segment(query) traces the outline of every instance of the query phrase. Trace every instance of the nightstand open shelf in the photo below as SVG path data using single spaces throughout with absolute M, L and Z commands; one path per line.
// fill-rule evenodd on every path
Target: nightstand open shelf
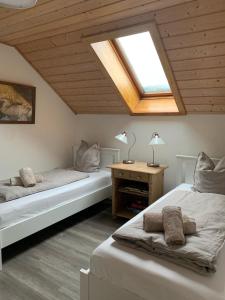
M 141 197 L 148 198 L 148 192 L 149 194 L 148 190 L 142 191 L 144 190 L 138 190 L 137 188 L 137 191 L 128 190 L 128 188 L 124 187 L 121 188 L 120 189 L 119 187 L 118 192 L 127 194 L 134 195 Z
M 136 180 L 129 180 L 125 179 L 120 181 L 120 186 L 118 186 L 118 192 L 124 193 L 127 194 L 134 195 L 142 197 L 147 197 L 148 199 L 149 193 L 149 187 L 148 183 L 135 181 Z
M 112 207 L 112 211 L 113 215 L 130 219 L 155 201 L 162 196 L 163 192 L 163 182 L 164 170 L 167 166 L 162 166 L 158 168 L 151 168 L 146 166 L 146 163 L 142 162 L 137 162 L 131 165 L 126 165 L 121 163 L 112 165 L 110 167 L 112 171 L 113 192 Z

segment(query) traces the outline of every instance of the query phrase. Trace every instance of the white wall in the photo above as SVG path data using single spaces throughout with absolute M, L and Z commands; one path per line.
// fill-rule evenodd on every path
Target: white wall
M 15 124 L 6 125 L 0 124 L 0 178 L 6 178 L 17 173 L 18 169 L 24 166 L 30 166 L 36 171 L 40 171 L 50 169 L 59 166 L 69 165 L 71 162 L 71 148 L 74 142 L 76 133 L 76 117 L 49 86 L 29 64 L 23 58 L 15 49 L 4 45 L 0 44 L 0 80 L 32 85 L 37 87 L 36 108 L 36 124 L 32 125 L 13 125 Z
M 171 189 L 176 184 L 176 154 L 182 154 L 195 155 L 202 150 L 214 157 L 220 157 L 225 154 L 225 115 L 192 115 L 176 117 L 134 117 L 119 115 L 74 115 L 71 111 L 40 76 L 22 57 L 14 48 L 0 44 L 0 80 L 10 81 L 25 84 L 37 86 L 36 113 L 36 125 L 6 125 L 0 124 L 0 179 L 15 175 L 21 166 L 31 166 L 37 172 L 59 166 L 70 165 L 72 157 L 71 148 L 74 143 L 78 143 L 82 138 L 92 142 L 99 141 L 102 146 L 121 148 L 121 157 L 125 159 L 127 152 L 127 147 L 115 140 L 114 136 L 123 129 L 134 132 L 137 136 L 137 143 L 132 154 L 136 160 L 151 160 L 152 156 L 151 148 L 147 145 L 153 132 L 158 131 L 167 144 L 159 148 L 157 157 L 161 162 L 169 165 L 165 178 L 165 190 Z
M 127 149 L 126 145 L 122 144 L 118 141 L 114 140 L 114 136 L 123 129 L 134 132 L 137 136 L 137 142 L 132 155 L 134 159 L 147 161 L 152 159 L 152 154 L 151 149 L 148 143 L 154 130 L 158 132 L 165 141 L 166 145 L 160 147 L 157 156 L 161 163 L 169 164 L 169 168 L 165 174 L 165 190 L 171 189 L 176 183 L 176 161 L 175 154 L 197 155 L 199 151 L 204 151 L 214 157 L 220 157 L 225 155 L 225 115 L 194 115 L 167 117 L 141 117 L 119 116 L 106 115 L 92 116 L 77 116 L 77 126 L 82 129 L 77 133 L 77 142 L 80 138 L 84 138 L 92 142 L 99 141 L 102 146 L 121 148 L 122 159 L 126 157 Z

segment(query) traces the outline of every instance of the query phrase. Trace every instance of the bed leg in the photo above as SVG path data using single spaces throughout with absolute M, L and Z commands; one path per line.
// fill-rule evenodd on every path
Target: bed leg
M 81 269 L 80 272 L 80 300 L 89 300 L 89 276 L 90 270 Z

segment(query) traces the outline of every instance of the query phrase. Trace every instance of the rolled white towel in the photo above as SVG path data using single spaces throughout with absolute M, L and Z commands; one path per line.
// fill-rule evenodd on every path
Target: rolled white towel
M 183 228 L 183 221 L 181 208 L 176 206 L 165 206 L 162 210 L 163 226 L 164 228 L 165 240 L 168 245 L 184 245 L 185 243 L 185 238 Z
M 31 168 L 27 167 L 25 168 L 23 168 L 19 170 L 20 177 L 23 183 L 24 187 L 30 187 L 34 186 L 37 182 L 34 174 Z
M 43 175 L 39 174 L 36 174 L 35 176 L 37 184 L 38 183 L 40 183 L 44 181 L 44 179 Z
M 11 178 L 10 179 L 10 185 L 13 186 L 23 186 L 23 183 L 20 177 L 13 177 Z
M 143 229 L 147 232 L 162 232 L 164 231 L 163 222 L 163 218 L 162 213 L 151 212 L 149 211 L 145 213 L 143 217 Z M 195 219 L 189 217 L 185 215 L 183 215 L 183 226 L 184 234 L 186 235 L 190 235 L 195 234 L 197 230 L 196 225 Z

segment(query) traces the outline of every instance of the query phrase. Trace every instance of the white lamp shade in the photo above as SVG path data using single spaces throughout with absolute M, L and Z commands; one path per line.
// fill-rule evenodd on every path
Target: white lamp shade
M 115 136 L 115 140 L 116 139 L 125 144 L 129 144 L 128 143 L 127 133 L 125 131 Z
M 161 137 L 160 137 L 158 133 L 153 133 L 153 135 L 149 143 L 149 145 L 161 145 L 165 144 L 165 143 Z
M 36 5 L 37 1 L 38 0 L 0 0 L 0 7 L 10 8 L 15 9 L 23 9 L 30 8 Z

